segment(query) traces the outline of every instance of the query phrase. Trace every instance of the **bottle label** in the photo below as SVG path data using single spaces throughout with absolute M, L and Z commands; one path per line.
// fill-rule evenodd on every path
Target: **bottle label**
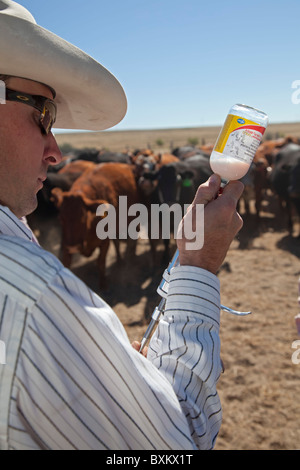
M 244 161 L 250 164 L 262 139 L 265 128 L 254 122 L 235 115 L 229 114 L 227 117 L 221 132 L 216 143 L 214 150 L 236 159 Z

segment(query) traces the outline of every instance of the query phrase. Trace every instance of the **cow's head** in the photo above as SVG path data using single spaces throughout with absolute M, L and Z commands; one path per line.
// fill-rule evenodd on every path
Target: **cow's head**
M 139 181 L 139 186 L 144 194 L 148 196 L 156 191 L 158 202 L 161 204 L 165 203 L 171 206 L 172 204 L 179 203 L 190 203 L 195 190 L 194 183 L 194 178 L 195 176 L 193 171 L 189 169 L 180 169 L 171 163 L 167 165 L 163 165 L 158 171 L 148 172 L 141 177 Z
M 151 153 L 145 153 L 147 152 L 143 153 L 137 153 L 136 155 L 132 156 L 131 157 L 131 161 L 133 168 L 134 174 L 136 178 L 137 182 L 144 174 L 155 172 L 157 164 L 159 160 L 159 157 Z

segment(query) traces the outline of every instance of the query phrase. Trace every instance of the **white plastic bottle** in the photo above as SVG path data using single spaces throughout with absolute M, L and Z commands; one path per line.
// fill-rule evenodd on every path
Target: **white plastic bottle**
M 265 130 L 268 124 L 268 116 L 263 112 L 251 107 L 240 104 L 236 104 L 230 109 L 222 129 L 220 133 L 210 157 L 210 164 L 212 171 L 221 177 L 223 184 L 231 180 L 236 180 L 241 178 L 247 173 L 257 149 L 262 139 Z

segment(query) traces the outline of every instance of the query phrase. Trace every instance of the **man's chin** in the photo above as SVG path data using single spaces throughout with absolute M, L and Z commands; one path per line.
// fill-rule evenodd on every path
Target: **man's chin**
M 25 217 L 31 214 L 37 209 L 38 205 L 37 195 L 32 199 L 32 201 L 28 201 L 28 203 L 26 204 L 24 204 L 23 211 L 23 216 L 25 216 Z

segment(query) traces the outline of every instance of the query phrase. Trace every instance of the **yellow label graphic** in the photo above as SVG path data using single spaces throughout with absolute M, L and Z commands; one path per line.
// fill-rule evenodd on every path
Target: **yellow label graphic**
M 243 132 L 244 137 L 248 137 L 252 140 L 254 137 L 258 146 L 260 142 L 265 129 L 265 128 L 261 126 L 255 122 L 235 115 L 229 114 L 227 117 L 214 149 L 214 150 L 218 152 L 223 153 L 225 147 L 229 138 L 233 132 L 240 130 Z

